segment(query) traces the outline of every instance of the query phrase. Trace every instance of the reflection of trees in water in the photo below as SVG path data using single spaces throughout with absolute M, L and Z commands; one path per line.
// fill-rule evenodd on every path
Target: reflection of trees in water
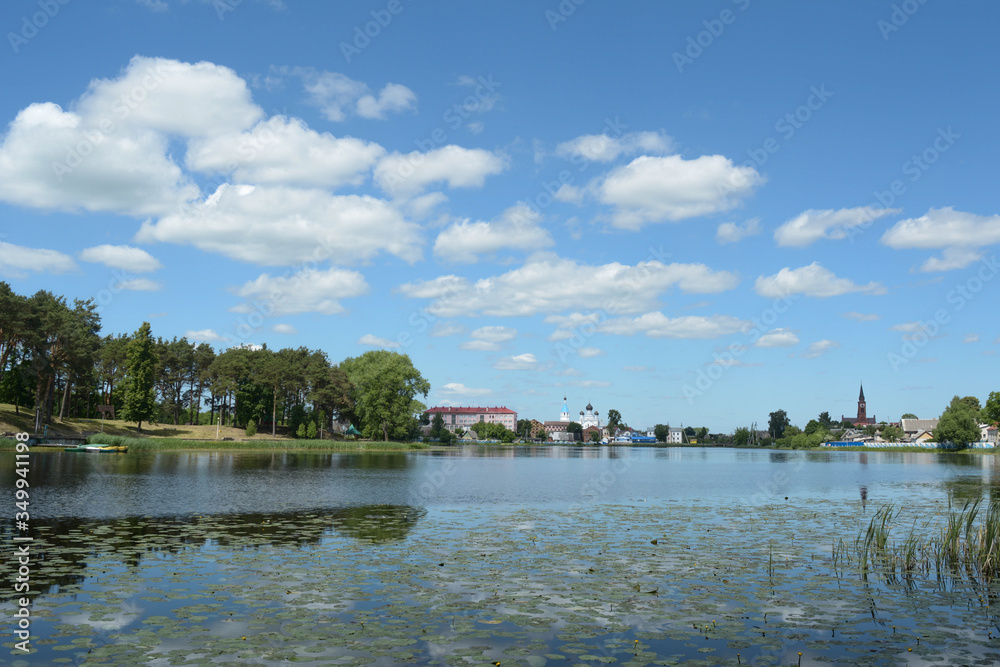
M 69 518 L 37 521 L 30 549 L 31 566 L 30 591 L 45 594 L 65 586 L 83 583 L 87 576 L 87 563 L 99 560 L 112 560 L 138 571 L 147 555 L 155 553 L 170 554 L 211 545 L 235 549 L 255 549 L 264 546 L 316 546 L 334 530 L 342 536 L 379 543 L 405 539 L 416 524 L 426 513 L 425 509 L 407 506 L 372 505 L 348 508 L 313 510 L 266 514 L 261 513 L 172 518 L 127 517 L 110 521 Z M 14 582 L 18 564 L 11 547 L 9 557 L 0 558 L 0 580 Z M 14 545 L 12 525 L 0 523 L 0 538 L 3 544 Z M 14 591 L 12 585 L 1 589 L 0 602 L 23 596 Z
M 338 533 L 355 539 L 382 542 L 394 541 L 405 539 L 416 524 L 426 513 L 424 509 L 407 506 L 385 505 L 369 505 L 341 510 L 333 520 L 333 524 Z

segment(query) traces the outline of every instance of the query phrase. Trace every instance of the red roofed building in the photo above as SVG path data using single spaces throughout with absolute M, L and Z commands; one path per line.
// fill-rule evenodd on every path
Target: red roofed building
M 517 413 L 505 407 L 434 407 L 428 409 L 426 413 L 432 422 L 436 414 L 440 414 L 443 418 L 445 427 L 453 433 L 458 427 L 468 432 L 472 425 L 478 422 L 493 423 L 499 423 L 505 426 L 508 430 L 517 432 Z

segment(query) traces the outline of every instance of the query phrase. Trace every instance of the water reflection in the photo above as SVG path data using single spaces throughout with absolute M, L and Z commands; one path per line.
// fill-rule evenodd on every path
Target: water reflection
M 192 517 L 188 519 L 172 518 L 125 517 L 108 522 L 73 518 L 62 518 L 35 523 L 34 540 L 31 544 L 32 569 L 31 591 L 46 594 L 67 586 L 83 584 L 87 576 L 88 563 L 113 561 L 139 573 L 145 560 L 155 553 L 158 559 L 188 549 L 258 549 L 266 546 L 307 548 L 317 546 L 326 538 L 337 536 L 375 543 L 397 542 L 406 539 L 417 524 L 426 514 L 426 509 L 410 506 L 368 505 L 357 507 L 271 514 L 255 513 Z M 13 558 L 4 558 L 0 563 L 0 580 L 12 581 L 17 560 Z M 10 546 L 14 535 L 11 526 L 5 523 L 0 526 L 0 542 Z M 0 595 L 0 601 L 17 597 L 8 586 Z

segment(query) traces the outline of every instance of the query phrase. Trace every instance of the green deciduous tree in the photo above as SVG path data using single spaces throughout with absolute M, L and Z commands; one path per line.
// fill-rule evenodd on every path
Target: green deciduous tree
M 982 410 L 982 418 L 987 422 L 991 424 L 1000 424 L 1000 392 L 991 392 Z
M 738 427 L 733 434 L 733 445 L 739 447 L 747 446 L 750 440 L 750 429 L 746 427 Z
M 147 420 L 153 415 L 155 408 L 155 397 L 154 390 L 156 363 L 154 342 L 151 336 L 149 322 L 144 322 L 135 333 L 127 345 L 126 357 L 125 393 L 122 414 L 122 420 L 136 422 L 140 432 L 142 421 Z
M 933 432 L 934 439 L 939 443 L 950 443 L 960 448 L 967 447 L 970 443 L 978 441 L 981 434 L 977 421 L 978 411 L 974 411 L 969 402 L 955 396 L 940 418 L 938 425 Z
M 413 365 L 408 355 L 384 350 L 372 350 L 358 357 L 346 359 L 340 366 L 353 386 L 354 414 L 360 428 L 367 438 L 380 435 L 386 442 L 390 439 L 405 440 L 414 437 L 424 407 L 415 396 L 426 396 L 430 389 L 430 385 Z
M 915 414 L 911 413 L 906 413 L 902 415 L 901 419 L 918 419 L 918 418 Z
M 770 435 L 773 439 L 777 439 L 783 437 L 785 431 L 790 424 L 786 411 L 782 410 L 779 410 L 769 413 L 769 426 L 768 430 Z
M 882 438 L 887 441 L 892 442 L 898 442 L 904 437 L 904 433 L 900 427 L 889 425 L 882 429 Z
M 654 426 L 654 434 L 658 442 L 666 442 L 669 438 L 669 425 L 663 424 L 658 424 Z
M 607 414 L 607 427 L 612 435 L 614 435 L 619 427 L 622 423 L 622 415 L 617 409 L 610 409 Z

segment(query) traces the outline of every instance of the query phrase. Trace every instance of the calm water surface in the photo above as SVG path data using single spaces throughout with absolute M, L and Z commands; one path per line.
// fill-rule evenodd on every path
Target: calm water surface
M 33 655 L 9 654 L 0 662 L 34 664 L 208 664 L 220 660 L 246 664 L 531 664 L 668 664 L 701 660 L 708 664 L 786 664 L 823 662 L 889 664 L 975 662 L 990 664 L 1000 657 L 1000 628 L 990 610 L 993 585 L 959 580 L 866 580 L 830 559 L 837 539 L 852 542 L 877 507 L 890 503 L 902 508 L 903 531 L 915 525 L 931 535 L 951 505 L 999 495 L 1000 469 L 995 456 L 927 453 L 789 452 L 712 449 L 467 447 L 441 452 L 339 454 L 242 452 L 101 455 L 43 452 L 31 457 L 31 518 L 35 533 Z M 5 526 L 2 574 L 12 579 L 10 526 Z M 0 457 L 2 488 L 13 489 L 13 457 Z M 3 611 L 14 609 L 7 593 Z

